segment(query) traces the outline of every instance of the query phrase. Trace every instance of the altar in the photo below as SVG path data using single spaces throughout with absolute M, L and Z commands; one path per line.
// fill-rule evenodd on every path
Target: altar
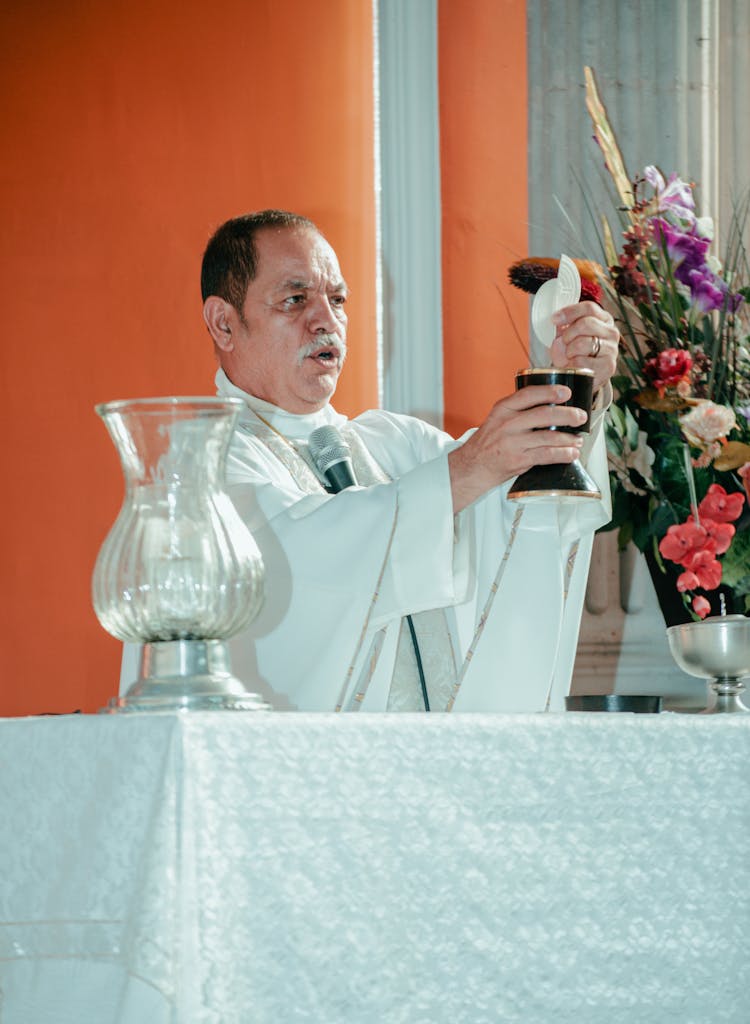
M 440 1024 L 746 1024 L 750 1017 L 750 716 L 590 714 L 485 715 L 337 715 L 210 713 L 8 719 L 0 721 L 0 1020 L 5 1024 Z

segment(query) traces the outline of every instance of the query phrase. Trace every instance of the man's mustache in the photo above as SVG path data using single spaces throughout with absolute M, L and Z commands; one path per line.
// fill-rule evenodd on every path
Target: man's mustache
M 325 351 L 329 351 L 336 355 L 341 366 L 346 358 L 347 350 L 346 342 L 342 339 L 334 335 L 318 335 L 316 339 L 308 343 L 301 348 L 298 353 L 298 362 L 300 366 L 305 359 L 317 352 Z

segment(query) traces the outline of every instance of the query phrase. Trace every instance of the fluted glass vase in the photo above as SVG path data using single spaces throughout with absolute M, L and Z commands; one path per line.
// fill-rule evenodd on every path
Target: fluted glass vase
M 110 710 L 201 710 L 219 708 L 245 710 L 265 707 L 263 701 L 232 675 L 225 641 L 246 627 L 259 612 L 263 598 L 263 566 L 256 543 L 223 489 L 227 449 L 241 406 L 240 400 L 205 397 L 140 398 L 96 406 L 119 453 L 125 480 L 125 498 L 119 514 L 100 550 L 93 575 L 93 605 L 100 623 L 113 637 L 142 645 L 140 676 L 124 696 L 111 702 Z

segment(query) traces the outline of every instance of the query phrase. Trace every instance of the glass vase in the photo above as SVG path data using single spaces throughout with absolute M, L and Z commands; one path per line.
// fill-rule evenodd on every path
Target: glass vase
M 167 397 L 118 401 L 96 406 L 119 453 L 125 480 L 125 496 L 119 515 L 99 551 L 92 582 L 94 608 L 102 627 L 117 639 L 142 645 L 139 677 L 125 695 L 110 702 L 110 710 L 201 710 L 224 707 L 243 711 L 267 706 L 232 675 L 225 641 L 246 627 L 260 611 L 263 598 L 263 565 L 256 543 L 224 490 L 225 457 L 241 406 L 240 400 L 205 397 Z

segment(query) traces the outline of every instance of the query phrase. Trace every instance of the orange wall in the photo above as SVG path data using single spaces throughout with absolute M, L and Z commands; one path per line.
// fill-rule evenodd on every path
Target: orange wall
M 441 152 L 445 427 L 455 435 L 480 421 L 499 397 L 513 390 L 513 372 L 527 362 L 516 331 L 528 345 L 528 297 L 506 283 L 509 264 L 527 254 L 527 143 L 526 0 L 439 0 L 439 71 Z
M 103 631 L 90 608 L 90 578 L 97 551 L 119 508 L 123 488 L 116 453 L 92 407 L 98 401 L 149 394 L 213 393 L 213 358 L 200 313 L 198 278 L 201 252 L 211 231 L 228 216 L 274 204 L 301 211 L 319 223 L 338 252 L 352 291 L 350 323 L 351 356 L 336 404 L 351 413 L 376 403 L 375 360 L 372 43 L 370 0 L 213 0 L 110 0 L 106 2 L 30 0 L 0 9 L 0 93 L 5 99 L 1 131 L 3 225 L 0 254 L 6 293 L 0 376 L 4 490 L 0 516 L 3 642 L 0 646 L 0 715 L 98 709 L 117 689 L 120 644 Z
M 113 0 L 109 2 L 29 0 L 0 8 L 0 94 L 6 98 L 0 133 L 3 159 L 0 259 L 7 287 L 0 375 L 4 489 L 0 512 L 3 642 L 0 646 L 0 715 L 97 709 L 117 690 L 120 644 L 102 630 L 91 609 L 90 582 L 94 559 L 122 501 L 122 480 L 116 453 L 92 407 L 99 401 L 140 395 L 213 393 L 213 358 L 200 315 L 198 274 L 201 251 L 211 231 L 227 216 L 272 205 L 299 210 L 317 220 L 335 247 L 353 292 L 349 306 L 351 353 L 336 404 L 349 414 L 376 403 L 371 0 L 217 0 L 208 8 L 197 0 Z M 526 335 L 527 299 L 505 285 L 507 265 L 526 252 L 525 0 L 439 0 L 446 426 L 455 433 L 476 422 L 512 383 L 512 371 L 524 360 L 497 288 L 507 296 L 518 329 Z

